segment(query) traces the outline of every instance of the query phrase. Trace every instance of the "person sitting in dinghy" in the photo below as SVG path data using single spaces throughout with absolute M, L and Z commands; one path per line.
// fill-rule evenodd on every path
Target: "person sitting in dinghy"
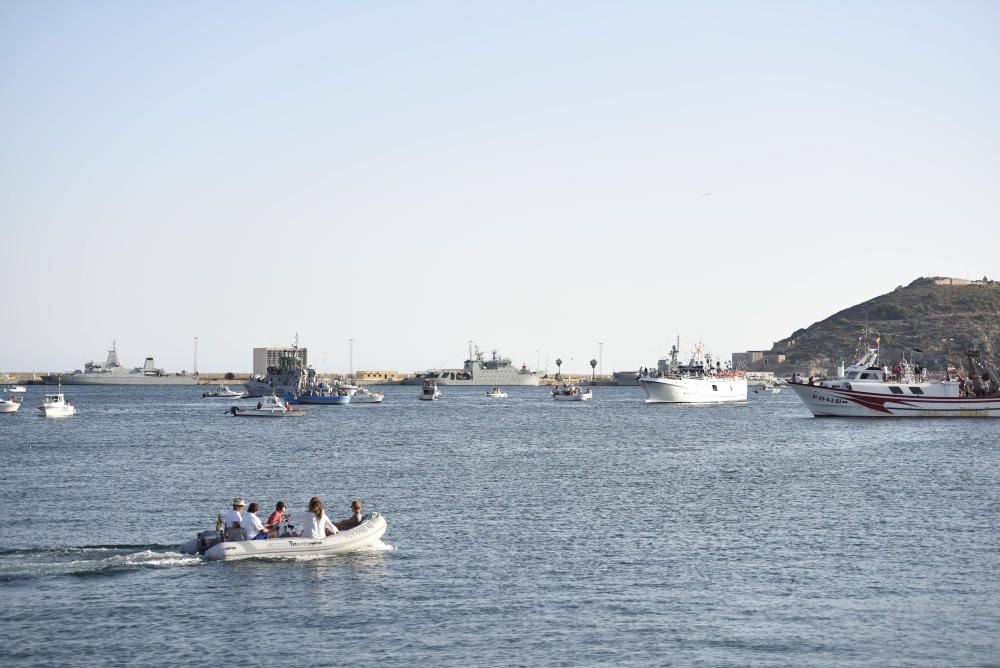
M 224 521 L 224 526 L 226 529 L 243 527 L 244 522 L 243 517 L 244 499 L 241 497 L 237 497 L 233 499 L 232 508 L 227 514 Z
M 248 540 L 260 540 L 269 538 L 263 524 L 256 514 L 259 508 L 257 503 L 251 503 L 244 514 L 244 528 L 246 532 Z
M 278 537 L 279 533 L 279 528 L 284 518 L 284 513 L 288 506 L 282 501 L 278 501 L 276 504 L 275 509 L 268 517 L 264 527 L 267 532 L 269 537 L 274 538 Z
M 353 513 L 350 517 L 335 523 L 339 530 L 348 530 L 357 526 L 363 521 L 364 517 L 362 511 L 362 502 L 358 499 L 354 499 L 351 504 L 351 509 Z
M 337 528 L 329 519 L 325 513 L 322 500 L 319 496 L 315 496 L 310 499 L 308 508 L 309 512 L 306 517 L 304 529 L 301 535 L 303 538 L 314 539 L 323 539 L 327 535 L 332 535 L 340 532 Z

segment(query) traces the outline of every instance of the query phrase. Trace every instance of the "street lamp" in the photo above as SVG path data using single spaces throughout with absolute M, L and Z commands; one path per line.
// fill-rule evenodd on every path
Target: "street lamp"
M 556 381 L 561 380 L 561 368 L 562 360 L 561 358 L 557 358 L 555 362 L 557 366 L 558 369 L 556 379 L 558 380 Z

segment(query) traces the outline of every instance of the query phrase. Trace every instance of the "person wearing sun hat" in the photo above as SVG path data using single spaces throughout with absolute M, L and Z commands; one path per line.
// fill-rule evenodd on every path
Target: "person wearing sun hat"
M 226 516 L 224 525 L 226 529 L 233 528 L 240 528 L 244 525 L 243 510 L 245 503 L 243 497 L 235 497 L 232 502 L 232 510 L 229 511 Z

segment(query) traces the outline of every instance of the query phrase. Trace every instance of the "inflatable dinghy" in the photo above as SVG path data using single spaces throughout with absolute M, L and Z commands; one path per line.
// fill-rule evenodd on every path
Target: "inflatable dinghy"
M 365 516 L 361 523 L 355 527 L 321 539 L 312 539 L 290 536 L 257 540 L 224 540 L 223 531 L 208 531 L 200 533 L 197 537 L 182 544 L 179 549 L 182 553 L 203 555 L 206 560 L 233 560 L 253 558 L 276 558 L 310 556 L 326 556 L 364 550 L 374 546 L 386 532 L 387 524 L 377 511 Z

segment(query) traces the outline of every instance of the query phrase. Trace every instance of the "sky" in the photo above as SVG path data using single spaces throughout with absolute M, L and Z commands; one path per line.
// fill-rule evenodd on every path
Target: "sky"
M 250 371 L 252 347 L 291 344 L 297 333 L 315 368 L 333 372 L 353 369 L 417 370 L 462 364 L 470 341 L 529 365 L 583 372 L 596 357 L 604 373 L 654 364 L 680 335 L 683 350 L 699 342 L 725 359 L 731 352 L 763 348 L 833 313 L 925 276 L 997 277 L 1000 262 L 1000 2 L 378 2 L 61 2 L 7 0 L 0 4 L 0 265 L 8 285 L 0 311 L 0 371 L 67 370 L 104 357 L 113 339 L 126 366 L 151 355 L 167 370 L 192 369 L 195 336 L 200 371 Z

